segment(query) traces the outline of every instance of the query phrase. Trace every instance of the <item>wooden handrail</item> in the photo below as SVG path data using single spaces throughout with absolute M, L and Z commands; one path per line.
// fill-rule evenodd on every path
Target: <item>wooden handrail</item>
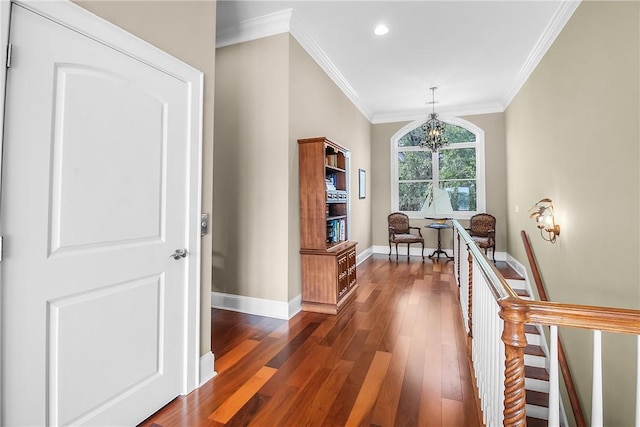
M 504 322 L 502 340 L 505 345 L 505 377 L 504 426 L 526 426 L 526 419 L 524 380 L 524 349 L 526 342 L 523 324 L 535 324 L 548 326 L 569 327 L 640 335 L 640 310 L 558 303 L 546 301 L 534 301 L 520 299 L 484 253 L 478 249 L 462 226 L 456 221 L 452 221 L 455 228 L 462 237 L 486 281 L 492 294 L 500 308 L 500 316 Z M 539 271 L 535 274 L 540 278 Z M 580 422 L 576 416 L 576 423 Z
M 558 360 L 567 391 L 574 418 L 578 427 L 583 427 L 587 425 L 584 414 L 577 392 L 564 350 L 563 344 L 561 339 L 558 335 Z M 549 301 L 546 291 L 538 266 L 537 262 L 533 253 L 529 239 L 525 231 L 521 229 L 521 236 L 537 290 L 541 301 Z

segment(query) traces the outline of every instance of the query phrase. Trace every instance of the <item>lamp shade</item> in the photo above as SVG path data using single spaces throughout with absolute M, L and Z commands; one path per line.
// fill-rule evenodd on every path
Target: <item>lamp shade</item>
M 450 200 L 449 193 L 445 190 L 434 187 L 432 192 L 428 194 L 425 202 L 420 212 L 425 218 L 436 219 L 444 219 L 453 217 L 453 209 Z

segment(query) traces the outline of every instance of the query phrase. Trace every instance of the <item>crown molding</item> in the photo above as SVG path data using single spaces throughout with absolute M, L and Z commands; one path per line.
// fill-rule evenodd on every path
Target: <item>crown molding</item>
M 216 48 L 226 47 L 235 44 L 267 37 L 278 34 L 289 32 L 293 9 L 289 8 L 281 11 L 254 18 L 241 21 L 236 27 L 223 30 L 216 36 Z
M 356 91 L 311 36 L 308 31 L 308 27 L 298 15 L 294 14 L 292 9 L 287 9 L 282 11 L 242 21 L 235 27 L 223 30 L 217 35 L 216 48 L 226 47 L 231 45 L 289 32 L 341 90 L 345 95 L 370 122 L 373 116 L 360 99 Z
M 485 104 L 479 104 L 468 106 L 455 106 L 438 112 L 441 118 L 452 117 L 459 117 L 471 115 L 497 113 L 504 112 L 504 107 L 499 103 L 487 103 Z M 431 109 L 420 109 L 420 110 L 375 114 L 371 120 L 371 124 L 376 124 L 398 122 L 422 120 L 426 120 L 431 112 Z
M 510 89 L 502 100 L 502 104 L 507 108 L 544 56 L 579 5 L 582 0 L 567 0 L 560 2 L 551 20 L 538 40 L 521 69 Z
M 366 107 L 359 97 L 357 93 L 335 65 L 310 35 L 305 24 L 298 16 L 294 15 L 291 24 L 290 32 L 297 41 L 325 72 L 362 114 L 371 122 L 372 120 L 372 114 Z

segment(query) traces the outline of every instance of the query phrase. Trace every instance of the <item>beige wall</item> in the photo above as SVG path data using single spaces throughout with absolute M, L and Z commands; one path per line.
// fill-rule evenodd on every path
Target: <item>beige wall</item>
M 497 251 L 506 252 L 507 230 L 505 193 L 506 188 L 504 115 L 500 113 L 496 113 L 461 117 L 485 131 L 485 170 L 486 192 L 486 211 L 496 216 L 496 243 Z M 372 206 L 372 227 L 373 245 L 388 246 L 387 217 L 391 212 L 391 150 L 390 141 L 391 137 L 410 122 L 397 122 L 393 123 L 376 124 L 372 126 L 371 150 L 372 166 L 375 175 L 371 180 L 371 191 L 373 195 Z M 437 233 L 423 230 L 426 247 L 433 248 L 437 247 Z M 442 236 L 442 247 L 447 248 L 452 248 L 452 240 L 451 231 Z M 427 224 L 427 220 L 411 220 L 412 225 L 421 227 Z M 461 221 L 462 225 L 469 222 Z
M 182 1 L 98 1 L 74 1 L 79 5 L 176 57 L 204 73 L 204 108 L 202 168 L 202 212 L 212 213 L 213 145 L 213 107 L 214 93 L 216 0 Z M 210 299 L 211 277 L 211 233 L 202 239 L 201 271 L 201 355 L 211 351 Z
M 214 190 L 214 268 L 213 291 L 285 302 L 301 294 L 299 242 L 298 152 L 297 139 L 312 136 L 326 136 L 349 149 L 352 154 L 352 240 L 360 241 L 359 250 L 370 246 L 370 199 L 358 200 L 357 192 L 357 168 L 369 169 L 369 123 L 294 39 L 287 33 L 217 49 L 217 55 Z
M 519 233 L 523 229 L 528 232 L 550 297 L 553 301 L 640 309 L 639 258 L 640 179 L 639 170 L 639 75 L 639 44 L 640 10 L 638 2 L 588 2 L 582 3 L 505 113 L 507 159 L 509 252 L 525 265 L 526 259 Z M 635 378 L 634 358 L 636 353 L 631 337 L 612 338 L 605 333 L 605 425 L 632 425 Z M 566 329 L 561 331 L 584 405 L 589 413 L 590 391 L 591 335 Z M 527 208 L 545 196 L 553 199 L 562 233 L 554 246 L 542 240 L 527 212 Z
M 290 177 L 289 164 L 289 34 L 282 34 L 218 49 L 217 56 L 215 109 L 216 113 L 215 129 L 214 186 L 213 291 L 285 302 L 289 300 L 287 289 L 288 276 L 289 206 Z
M 369 183 L 372 175 L 370 142 L 371 136 L 371 125 L 368 121 L 293 37 L 290 37 L 291 58 L 290 129 L 290 170 L 291 174 L 290 207 L 290 264 L 292 268 L 289 285 L 290 298 L 300 293 L 299 216 L 298 158 L 297 139 L 306 137 L 325 136 L 348 149 L 351 156 L 350 173 L 351 235 L 350 240 L 358 242 L 357 253 L 362 252 L 371 246 L 371 205 L 372 195 L 369 188 L 365 199 L 358 199 L 358 169 L 365 169 Z

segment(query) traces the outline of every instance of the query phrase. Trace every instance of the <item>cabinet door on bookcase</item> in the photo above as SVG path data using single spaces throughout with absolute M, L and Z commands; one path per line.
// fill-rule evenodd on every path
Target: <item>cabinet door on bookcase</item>
M 337 286 L 338 294 L 338 299 L 342 298 L 348 290 L 349 285 L 348 278 L 348 258 L 347 253 L 343 253 L 337 257 L 338 271 L 338 276 L 337 280 L 338 288 Z
M 355 247 L 349 251 L 347 256 L 348 286 L 350 289 L 357 283 L 356 276 L 356 252 Z

